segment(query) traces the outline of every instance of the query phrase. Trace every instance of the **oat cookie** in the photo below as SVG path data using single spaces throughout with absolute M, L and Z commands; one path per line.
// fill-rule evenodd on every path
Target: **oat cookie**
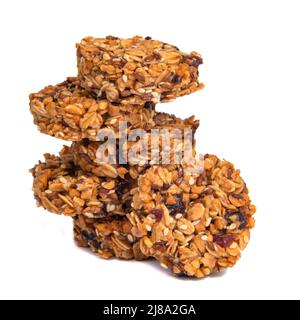
M 65 140 L 78 141 L 87 138 L 91 140 L 98 140 L 97 136 L 102 129 L 112 128 L 117 137 L 119 134 L 119 123 L 122 121 L 127 121 L 127 131 L 136 128 L 147 130 L 155 126 L 153 119 L 155 112 L 155 105 L 151 102 L 141 105 L 130 105 L 114 104 L 105 99 L 96 99 L 89 95 L 86 90 L 81 88 L 79 84 L 78 78 L 67 78 L 67 80 L 55 86 L 48 86 L 36 93 L 30 94 L 30 110 L 34 118 L 34 122 L 38 127 L 41 132 L 57 138 Z
M 204 171 L 198 175 L 185 171 L 185 165 L 164 167 L 160 166 L 154 166 L 148 169 L 138 180 L 138 187 L 135 191 L 133 202 L 134 211 L 126 215 L 133 225 L 132 234 L 141 238 L 141 251 L 146 255 L 154 256 L 165 267 L 171 269 L 174 274 L 185 274 L 189 276 L 202 277 L 214 272 L 234 265 L 240 257 L 241 252 L 246 246 L 250 238 L 250 230 L 254 225 L 253 215 L 256 210 L 249 197 L 247 187 L 240 175 L 240 171 L 234 168 L 230 162 L 220 159 L 213 155 L 206 155 L 204 162 Z
M 110 101 L 115 101 L 130 104 L 144 104 L 147 100 L 156 103 L 169 101 L 181 96 L 189 94 L 203 88 L 203 84 L 198 82 L 198 66 L 203 63 L 200 54 L 193 52 L 189 54 L 181 52 L 177 47 L 157 40 L 153 40 L 149 37 L 145 38 L 138 36 L 128 39 L 122 39 L 115 37 L 109 36 L 105 38 L 101 38 L 85 37 L 77 46 L 77 58 L 78 72 L 82 87 L 87 89 L 98 97 L 104 97 Z
M 146 37 L 136 36 L 127 40 L 110 36 L 105 38 L 85 37 L 77 46 L 77 58 L 78 76 L 68 78 L 60 84 L 46 87 L 39 92 L 30 94 L 30 109 L 35 123 L 41 132 L 60 139 L 72 141 L 72 145 L 63 147 L 58 156 L 45 154 L 45 159 L 30 170 L 33 176 L 33 192 L 38 205 L 54 213 L 72 217 L 75 241 L 80 246 L 88 248 L 102 258 L 114 257 L 134 260 L 156 259 L 162 267 L 171 270 L 172 274 L 201 278 L 210 274 L 235 265 L 250 240 L 250 230 L 255 224 L 254 215 L 256 208 L 251 202 L 246 184 L 233 164 L 214 155 L 199 156 L 195 149 L 195 134 L 200 122 L 193 117 L 181 119 L 169 114 L 155 111 L 158 102 L 167 102 L 202 89 L 204 85 L 199 80 L 198 66 L 202 63 L 201 55 L 195 52 L 189 54 L 182 52 L 175 46 Z M 113 131 L 113 139 L 102 139 Z M 103 156 L 112 155 L 109 160 Z M 121 129 L 120 124 L 128 123 Z
M 136 186 L 136 182 L 135 178 L 142 173 L 143 168 L 139 167 L 132 168 L 121 178 L 122 174 L 116 175 L 117 169 L 107 164 L 105 170 L 106 176 L 98 177 L 91 173 L 82 171 L 79 167 L 75 165 L 72 159 L 72 155 L 69 148 L 65 147 L 61 152 L 59 157 L 45 153 L 45 162 L 41 162 L 31 169 L 32 174 L 34 178 L 33 185 L 34 195 L 37 201 L 38 206 L 41 206 L 51 212 L 69 216 L 84 215 L 88 217 L 101 218 L 114 215 L 124 215 L 131 210 L 132 197 L 131 190 Z
M 171 115 L 163 113 L 157 113 L 154 118 L 155 126 L 153 129 L 158 130 L 159 134 L 156 137 L 156 131 L 147 132 L 142 136 L 122 144 L 117 141 L 117 146 L 106 146 L 106 142 L 92 141 L 86 139 L 77 142 L 73 142 L 71 146 L 71 152 L 73 156 L 73 160 L 75 164 L 81 167 L 84 171 L 93 173 L 97 176 L 103 176 L 107 175 L 107 163 L 102 164 L 99 155 L 99 151 L 101 147 L 106 147 L 103 149 L 108 150 L 109 154 L 113 155 L 112 159 L 114 163 L 110 162 L 110 168 L 113 167 L 117 170 L 111 173 L 112 177 L 120 176 L 124 178 L 128 171 L 132 171 L 131 176 L 133 177 L 135 173 L 139 174 L 142 170 L 136 170 L 136 166 L 143 167 L 156 163 L 163 163 L 163 161 L 173 163 L 179 163 L 180 157 L 183 157 L 186 151 L 194 148 L 195 145 L 194 134 L 200 122 L 192 117 L 183 120 Z M 124 156 L 125 154 L 128 165 L 119 165 L 120 155 L 120 150 Z M 168 146 L 165 146 L 163 139 L 167 139 Z
M 81 215 L 73 218 L 74 238 L 78 245 L 84 247 L 88 247 L 100 257 L 106 259 L 113 257 L 129 260 L 129 259 L 144 260 L 148 258 L 140 251 L 139 239 L 131 235 L 130 232 L 132 226 L 128 220 L 124 217 L 117 216 L 104 219 L 92 219 Z

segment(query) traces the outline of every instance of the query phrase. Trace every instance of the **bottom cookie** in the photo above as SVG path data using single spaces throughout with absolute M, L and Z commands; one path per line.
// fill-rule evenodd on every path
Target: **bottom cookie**
M 126 218 L 118 216 L 111 217 L 107 219 L 102 219 L 88 218 L 81 215 L 73 218 L 74 239 L 79 246 L 83 247 L 87 247 L 102 258 L 107 259 L 113 257 L 129 260 L 129 259 L 142 260 L 148 259 L 142 252 L 141 253 L 139 239 L 131 235 L 131 231 L 132 225 Z

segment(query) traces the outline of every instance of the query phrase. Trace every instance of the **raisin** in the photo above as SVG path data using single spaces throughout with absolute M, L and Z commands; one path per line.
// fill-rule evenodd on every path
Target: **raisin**
M 238 212 L 227 212 L 224 216 L 225 219 L 228 224 L 232 224 L 230 223 L 234 222 L 231 218 L 232 216 L 233 218 L 233 216 L 238 214 Z
M 83 146 L 86 147 L 88 147 L 89 143 L 89 140 L 87 138 L 83 138 L 85 139 L 81 139 L 83 140 L 81 141 Z
M 129 182 L 124 180 L 123 180 L 119 182 L 118 182 L 117 186 L 115 190 L 117 195 L 119 199 L 123 197 L 122 196 L 126 191 L 129 187 Z
M 228 224 L 230 224 L 237 221 L 239 222 L 239 228 L 240 230 L 244 229 L 247 225 L 248 224 L 247 215 L 245 213 L 239 212 L 227 212 L 224 216 L 224 217 Z M 235 216 L 236 216 L 236 219 L 233 219 L 231 218 Z
M 237 194 L 233 193 L 234 194 L 231 194 L 233 198 L 234 196 L 234 198 L 239 200 L 243 199 L 243 196 L 241 194 Z
M 75 162 L 70 162 L 70 166 L 67 170 L 69 175 L 74 176 L 76 172 L 79 168 L 78 166 L 73 163 Z
M 83 230 L 81 233 L 82 236 L 86 238 L 86 239 L 90 241 L 93 240 L 96 236 L 96 234 L 92 232 L 90 234 L 87 230 Z
M 156 217 L 156 220 L 160 221 L 162 219 L 163 215 L 163 211 L 160 209 L 154 209 L 150 212 Z
M 146 35 L 145 40 L 152 40 L 152 37 L 148 36 L 147 37 Z
M 167 190 L 170 186 L 171 185 L 165 183 L 161 186 L 159 186 L 155 184 L 152 185 L 152 190 L 155 191 L 163 191 Z
M 176 84 L 177 84 L 181 83 L 182 79 L 181 77 L 175 74 L 174 74 L 172 78 L 171 79 L 171 83 Z
M 201 195 L 202 196 L 212 195 L 214 192 L 212 189 L 208 188 L 202 192 Z
M 110 35 L 105 37 L 107 38 L 105 39 L 112 40 L 117 40 L 120 38 Z
M 239 229 L 242 230 L 246 228 L 248 224 L 248 222 L 247 215 L 243 213 L 239 213 L 237 214 L 238 218 L 239 222 L 240 222 Z
M 153 55 L 154 59 L 159 60 L 161 59 L 161 55 L 158 53 L 154 53 Z
M 170 185 L 165 183 L 164 183 L 161 189 L 162 190 L 164 191 L 169 189 Z
M 106 217 L 108 213 L 106 205 L 107 204 L 103 204 L 101 209 L 97 212 L 97 216 L 100 218 L 102 218 Z
M 94 240 L 92 240 L 91 243 L 92 246 L 98 250 L 99 248 L 100 250 L 101 245 L 98 241 Z
M 218 235 L 214 235 L 213 241 L 217 244 L 223 248 L 227 248 L 228 247 L 234 242 L 235 238 L 233 235 L 227 234 L 220 234 Z
M 206 183 L 206 175 L 204 170 L 198 177 L 196 181 L 196 185 L 199 186 Z
M 166 205 L 171 215 L 176 215 L 178 213 L 184 213 L 185 211 L 185 207 L 181 199 L 177 198 L 176 199 L 176 204 L 172 205 Z
M 144 60 L 146 63 L 149 62 L 150 62 L 154 60 L 159 60 L 161 59 L 161 55 L 158 53 L 154 53 L 151 55 L 146 57 Z
M 155 105 L 152 101 L 148 101 L 144 104 L 144 108 L 153 109 L 154 109 Z
M 192 66 L 197 67 L 201 64 L 203 63 L 203 59 L 199 57 L 194 57 L 196 58 L 193 58 L 191 65 Z
M 195 56 L 191 55 L 190 55 L 183 57 L 183 62 L 188 64 L 189 65 L 197 68 L 199 65 L 203 63 L 203 59 L 200 57 Z
M 161 187 L 156 184 L 153 184 L 152 186 L 152 190 L 155 191 L 160 191 Z
M 108 219 L 106 220 L 110 222 L 113 221 L 120 221 L 124 220 L 124 217 L 117 214 L 115 215 L 114 215 Z M 100 223 L 102 222 L 101 220 Z
M 126 200 L 122 205 L 122 209 L 123 208 L 125 212 L 128 212 L 132 210 L 132 206 L 131 205 L 132 201 L 130 199 Z

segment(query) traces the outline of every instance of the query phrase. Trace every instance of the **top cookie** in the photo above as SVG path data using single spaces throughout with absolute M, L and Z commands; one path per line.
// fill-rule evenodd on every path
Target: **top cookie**
M 145 38 L 138 36 L 128 39 L 122 39 L 111 36 L 104 38 L 85 37 L 77 46 L 77 56 L 78 72 L 82 86 L 98 96 L 104 97 L 111 101 L 116 102 L 142 104 L 148 101 L 153 101 L 154 103 L 165 102 L 201 89 L 205 86 L 198 81 L 198 67 L 202 62 L 201 55 L 195 52 L 189 54 L 181 52 L 177 47 L 157 40 L 153 40 L 149 37 Z

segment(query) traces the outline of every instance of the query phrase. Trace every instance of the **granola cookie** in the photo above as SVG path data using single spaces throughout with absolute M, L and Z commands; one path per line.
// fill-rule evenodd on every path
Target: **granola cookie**
M 136 187 L 136 177 L 140 174 L 144 168 L 136 166 L 130 170 L 121 178 L 124 172 L 116 177 L 116 173 L 121 167 L 116 169 L 108 164 L 103 168 L 104 176 L 100 178 L 91 173 L 82 171 L 73 161 L 73 155 L 68 147 L 64 147 L 59 156 L 45 154 L 45 162 L 38 163 L 31 171 L 34 178 L 33 185 L 33 190 L 38 206 L 41 206 L 51 212 L 69 216 L 84 215 L 88 217 L 101 218 L 114 215 L 124 215 L 131 210 L 132 195 L 131 190 Z
M 153 40 L 149 37 L 145 38 L 138 36 L 128 39 L 122 39 L 115 37 L 109 36 L 105 38 L 101 38 L 85 37 L 77 46 L 77 60 L 78 72 L 82 86 L 95 94 L 99 97 L 104 97 L 110 101 L 115 101 L 127 104 L 143 104 L 147 101 L 151 101 L 155 103 L 165 102 L 201 89 L 205 86 L 198 81 L 198 66 L 203 63 L 200 54 L 193 52 L 189 54 L 181 52 L 177 47 L 157 40 Z
M 36 93 L 30 94 L 30 110 L 34 118 L 34 122 L 38 127 L 41 132 L 64 140 L 78 141 L 87 138 L 91 140 L 98 140 L 97 136 L 103 128 L 112 128 L 117 137 L 119 133 L 119 125 L 120 121 L 127 121 L 127 131 L 136 128 L 147 130 L 155 126 L 153 119 L 155 112 L 155 105 L 151 102 L 138 105 L 129 104 L 125 105 L 121 104 L 114 104 L 105 99 L 99 99 L 89 95 L 87 91 L 79 86 L 79 82 L 78 78 L 74 77 L 54 86 L 48 86 Z
M 116 257 L 122 259 L 127 259 L 144 260 L 148 258 L 140 251 L 139 239 L 131 235 L 130 232 L 132 226 L 128 220 L 124 217 L 116 216 L 104 219 L 92 219 L 81 215 L 73 218 L 73 222 L 74 238 L 77 244 L 82 247 L 87 247 L 102 258 L 107 259 L 112 257 Z
M 187 171 L 185 165 L 164 167 L 160 166 L 154 166 L 148 169 L 138 180 L 138 188 L 134 191 L 133 204 L 134 211 L 126 215 L 133 225 L 132 235 L 141 238 L 141 251 L 146 255 L 152 256 L 159 260 L 162 266 L 171 269 L 174 274 L 185 274 L 189 276 L 202 277 L 214 272 L 234 265 L 240 257 L 241 252 L 246 246 L 250 238 L 250 230 L 254 225 L 253 215 L 256 209 L 251 203 L 246 185 L 240 175 L 240 171 L 236 169 L 230 162 L 218 159 L 215 155 L 206 155 L 204 159 L 204 169 L 200 174 Z
M 122 179 L 130 170 L 132 178 L 136 172 L 138 175 L 142 170 L 136 170 L 136 166 L 143 167 L 156 163 L 170 162 L 171 163 L 179 163 L 185 152 L 190 151 L 188 148 L 193 149 L 195 145 L 194 136 L 196 130 L 200 122 L 192 117 L 183 120 L 171 115 L 163 113 L 157 113 L 154 118 L 155 126 L 153 129 L 157 129 L 160 131 L 145 132 L 143 135 L 133 139 L 133 141 L 127 141 L 123 145 L 118 140 L 116 145 L 107 146 L 106 142 L 92 141 L 86 139 L 77 142 L 73 142 L 71 146 L 71 152 L 73 156 L 74 163 L 80 166 L 84 171 L 93 173 L 97 176 L 107 176 L 107 163 L 102 164 L 99 154 L 102 148 L 112 155 L 110 167 L 115 168 L 114 173 L 111 169 L 110 174 L 114 177 L 120 176 Z M 129 165 L 127 166 L 118 164 L 122 154 Z M 166 149 L 164 142 L 165 137 L 168 144 Z

